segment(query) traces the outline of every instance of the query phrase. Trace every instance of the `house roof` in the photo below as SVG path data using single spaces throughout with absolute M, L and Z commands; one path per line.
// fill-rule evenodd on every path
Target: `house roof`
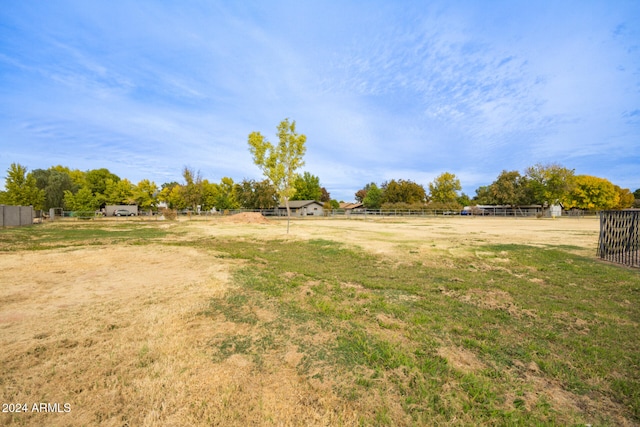
M 297 209 L 305 207 L 310 205 L 315 204 L 322 206 L 322 203 L 315 200 L 296 200 L 294 201 L 289 201 L 289 207 L 292 208 Z M 280 208 L 286 209 L 286 206 L 284 204 L 280 204 L 279 207 Z
M 361 208 L 363 207 L 363 203 L 359 202 L 352 202 L 346 203 L 344 202 L 339 204 L 340 209 L 356 209 Z

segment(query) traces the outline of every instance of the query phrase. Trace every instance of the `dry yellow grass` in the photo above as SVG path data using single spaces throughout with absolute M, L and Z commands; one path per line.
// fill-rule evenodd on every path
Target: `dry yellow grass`
M 360 403 L 337 397 L 330 381 L 318 382 L 299 375 L 296 368 L 303 356 L 294 346 L 268 354 L 257 371 L 254 360 L 239 353 L 216 363 L 211 344 L 212 336 L 252 336 L 252 326 L 201 316 L 212 298 L 233 292 L 229 274 L 239 261 L 217 257 L 211 249 L 157 245 L 123 246 L 87 246 L 53 250 L 4 252 L 0 256 L 0 370 L 1 404 L 26 403 L 30 411 L 35 402 L 70 404 L 71 413 L 0 413 L 0 424 L 33 425 L 70 425 L 141 426 L 170 425 L 358 425 Z M 594 254 L 598 227 L 596 219 L 560 220 L 453 218 L 403 221 L 317 220 L 293 221 L 291 234 L 284 235 L 285 223 L 277 221 L 267 224 L 245 224 L 228 221 L 184 221 L 171 226 L 190 235 L 242 236 L 261 239 L 333 239 L 398 258 L 427 257 L 431 251 L 460 257 L 484 243 L 568 244 L 581 248 L 575 250 Z M 477 364 L 470 356 L 447 349 L 444 356 L 471 369 Z M 274 321 L 277 315 L 264 308 L 248 307 L 259 319 Z M 378 396 L 388 403 L 394 396 Z M 388 324 L 394 319 L 377 319 Z

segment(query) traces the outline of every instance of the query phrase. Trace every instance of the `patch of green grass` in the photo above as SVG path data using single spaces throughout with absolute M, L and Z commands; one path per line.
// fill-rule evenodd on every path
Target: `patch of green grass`
M 0 251 L 33 250 L 40 250 L 80 246 L 105 246 L 117 244 L 146 244 L 159 241 L 168 234 L 167 230 L 156 227 L 158 225 L 133 222 L 123 223 L 100 222 L 82 223 L 59 223 L 37 224 L 26 227 L 0 229 Z
M 632 422 L 638 422 L 640 333 L 638 329 L 640 290 L 640 272 L 620 268 L 566 252 L 562 247 L 537 248 L 520 245 L 492 245 L 481 248 L 483 256 L 471 259 L 447 258 L 442 267 L 428 267 L 419 262 L 399 264 L 329 240 L 260 242 L 216 239 L 213 248 L 248 262 L 233 275 L 241 295 L 225 301 L 226 305 L 269 304 L 278 314 L 280 328 L 274 342 L 285 341 L 296 346 L 306 354 L 298 368 L 301 374 L 333 379 L 341 396 L 389 395 L 399 398 L 405 411 L 416 423 L 446 423 L 459 418 L 470 424 L 495 423 L 520 425 L 541 424 L 582 424 L 588 421 L 604 425 L 615 425 L 615 416 L 601 413 L 594 419 L 545 399 L 543 392 L 513 396 L 531 374 L 560 386 L 566 395 L 593 399 L 608 398 L 627 409 L 625 416 Z M 468 371 L 436 354 L 441 346 L 466 349 L 483 368 Z M 392 413 L 383 405 L 362 421 L 366 424 L 394 423 Z M 337 337 L 326 343 L 312 343 L 308 335 L 323 332 Z M 264 333 L 271 331 L 274 325 L 258 322 L 253 326 Z M 252 344 L 253 354 L 264 354 L 273 344 L 261 347 Z M 539 368 L 535 371 L 526 371 L 532 363 Z M 242 317 L 228 317 L 242 323 Z
M 222 298 L 213 298 L 209 303 L 209 307 L 200 313 L 207 316 L 214 317 L 220 314 L 224 316 L 225 320 L 236 323 L 244 323 L 254 325 L 258 322 L 258 318 L 249 306 L 250 300 L 248 296 L 242 293 L 233 293 L 233 292 Z
M 393 369 L 402 366 L 413 367 L 414 363 L 413 359 L 409 353 L 398 346 L 367 333 L 359 328 L 349 331 L 347 331 L 338 336 L 335 350 L 337 358 L 343 363 L 350 367 L 357 366 L 365 366 L 374 369 Z

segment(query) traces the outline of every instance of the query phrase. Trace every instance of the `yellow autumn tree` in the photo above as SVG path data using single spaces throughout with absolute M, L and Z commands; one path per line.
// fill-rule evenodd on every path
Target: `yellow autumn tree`
M 587 175 L 578 175 L 574 177 L 574 185 L 566 199 L 566 208 L 575 208 L 587 210 L 613 209 L 619 204 L 619 195 L 612 183 L 606 179 Z

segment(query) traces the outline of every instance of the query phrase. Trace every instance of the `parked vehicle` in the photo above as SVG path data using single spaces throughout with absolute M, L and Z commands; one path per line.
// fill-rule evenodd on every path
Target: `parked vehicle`
M 119 210 L 114 211 L 114 216 L 135 216 L 136 214 L 127 210 L 123 209 L 119 209 Z

